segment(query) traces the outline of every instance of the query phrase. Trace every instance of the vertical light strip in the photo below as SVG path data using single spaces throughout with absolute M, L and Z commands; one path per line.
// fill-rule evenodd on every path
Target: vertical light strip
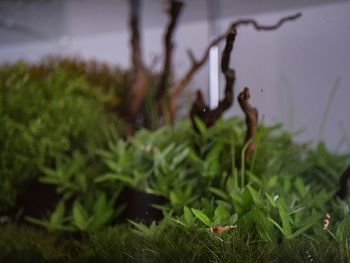
M 218 46 L 214 46 L 210 48 L 209 59 L 209 78 L 210 84 L 209 88 L 210 100 L 210 108 L 214 108 L 218 106 L 219 96 L 219 51 Z

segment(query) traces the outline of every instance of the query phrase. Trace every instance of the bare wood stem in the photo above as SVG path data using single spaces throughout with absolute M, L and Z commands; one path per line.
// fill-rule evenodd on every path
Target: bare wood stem
M 129 126 L 128 131 L 129 135 L 133 134 L 134 127 L 136 120 L 138 114 L 143 104 L 145 95 L 149 84 L 149 74 L 143 63 L 141 48 L 141 40 L 139 29 L 140 5 L 140 0 L 130 0 L 130 18 L 129 22 L 131 35 L 131 55 L 133 67 L 134 77 L 134 81 L 131 87 L 130 94 L 130 102 L 128 112 L 126 118 Z
M 186 87 L 191 80 L 194 74 L 204 65 L 208 58 L 210 50 L 213 46 L 217 45 L 226 38 L 227 32 L 218 36 L 210 42 L 199 60 L 195 59 L 192 51 L 187 51 L 188 55 L 191 62 L 191 66 L 185 73 L 171 88 L 170 96 L 169 101 L 169 111 L 173 122 L 175 113 L 176 106 L 176 102 L 179 95 Z M 265 30 L 276 30 L 286 22 L 291 21 L 298 19 L 301 15 L 301 12 L 293 15 L 284 17 L 279 20 L 276 24 L 272 25 L 260 25 L 256 20 L 250 19 L 241 19 L 232 23 L 229 27 L 229 31 L 237 28 L 244 25 L 252 25 L 256 30 L 260 31 Z
M 218 105 L 215 109 L 211 110 L 206 103 L 205 103 L 201 92 L 197 90 L 197 96 L 192 106 L 190 114 L 195 129 L 197 129 L 194 120 L 195 116 L 199 117 L 205 124 L 208 127 L 212 126 L 215 122 L 222 114 L 226 110 L 232 105 L 233 101 L 234 93 L 235 71 L 229 68 L 229 62 L 231 53 L 233 49 L 233 45 L 236 37 L 237 32 L 235 28 L 231 29 L 226 36 L 226 43 L 225 48 L 222 54 L 222 59 L 221 68 L 222 72 L 225 76 L 226 84 L 225 90 L 225 94 L 224 98 L 220 101 Z
M 170 1 L 168 6 L 167 11 L 169 15 L 169 20 L 164 36 L 164 58 L 162 70 L 160 80 L 157 89 L 157 100 L 162 99 L 165 94 L 168 87 L 168 82 L 171 71 L 172 57 L 174 45 L 172 38 L 177 22 L 183 6 L 183 3 L 179 1 Z
M 131 40 L 130 38 L 131 46 L 131 55 L 133 70 L 136 72 L 143 68 L 144 66 L 142 59 L 140 39 L 139 23 L 140 11 L 140 4 L 141 6 L 140 0 L 130 0 L 130 18 L 129 23 L 131 35 Z
M 238 28 L 239 26 L 246 25 L 252 25 L 255 29 L 259 31 L 264 30 L 262 31 L 274 30 L 278 29 L 281 26 L 286 22 L 295 20 L 301 17 L 302 14 L 300 13 L 296 13 L 296 14 L 288 16 L 282 18 L 276 23 L 272 25 L 260 25 L 256 20 L 252 19 L 241 19 L 237 21 L 232 23 L 230 27 L 233 28 Z
M 254 139 L 256 136 L 258 120 L 258 113 L 257 109 L 251 106 L 249 102 L 250 97 L 250 93 L 249 88 L 245 87 L 243 91 L 238 95 L 238 100 L 239 104 L 245 115 L 246 119 L 245 118 L 247 128 L 245 140 L 245 144 L 249 143 L 245 153 L 246 160 L 250 158 L 255 150 L 256 148 L 256 143 Z
M 345 199 L 348 193 L 349 189 L 350 171 L 350 165 L 343 173 L 340 178 L 339 181 L 339 189 L 336 193 L 335 196 L 343 200 Z

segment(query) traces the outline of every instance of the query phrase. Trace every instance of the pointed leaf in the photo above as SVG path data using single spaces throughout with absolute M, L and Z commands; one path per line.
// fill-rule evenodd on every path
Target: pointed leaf
M 201 211 L 194 208 L 191 208 L 192 211 L 195 216 L 206 225 L 209 227 L 213 224 L 212 223 L 208 216 Z

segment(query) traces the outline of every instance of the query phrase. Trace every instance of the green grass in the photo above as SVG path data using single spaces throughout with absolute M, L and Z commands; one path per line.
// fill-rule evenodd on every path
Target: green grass
M 285 240 L 279 243 L 274 243 L 262 240 L 254 234 L 238 229 L 222 234 L 222 241 L 212 234 L 205 228 L 185 228 L 178 225 L 164 223 L 155 227 L 154 235 L 150 236 L 136 231 L 128 225 L 119 226 L 75 238 L 65 235 L 45 231 L 26 226 L 7 225 L 0 228 L 1 237 L 0 244 L 0 262 L 109 262 L 309 262 L 311 256 L 314 262 L 349 262 L 349 242 L 337 242 L 331 239 L 319 240 L 313 240 L 302 237 L 292 240 Z

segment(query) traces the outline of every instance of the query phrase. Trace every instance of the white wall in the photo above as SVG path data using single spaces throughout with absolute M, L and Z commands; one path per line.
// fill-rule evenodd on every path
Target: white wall
M 248 15 L 263 23 L 273 23 L 283 16 L 301 10 L 304 16 L 297 21 L 286 24 L 276 32 L 257 32 L 249 27 L 240 27 L 232 61 L 237 74 L 236 94 L 246 85 L 252 89 L 252 103 L 257 106 L 261 119 L 263 115 L 265 123 L 283 122 L 292 131 L 302 128 L 306 129 L 298 138 L 303 141 L 313 139 L 317 137 L 326 103 L 338 75 L 341 81 L 330 112 L 327 126 L 323 135 L 330 147 L 335 148 L 342 136 L 339 126 L 341 122 L 350 138 L 349 98 L 350 100 L 350 54 L 348 50 L 350 46 L 350 2 L 346 1 L 342 3 L 286 10 L 260 15 Z M 108 10 L 92 12 L 82 11 L 83 16 L 77 16 L 78 5 L 73 3 L 66 6 L 65 27 L 71 30 L 64 30 L 67 38 L 29 43 L 8 44 L 0 46 L 0 61 L 12 61 L 23 58 L 34 62 L 44 55 L 52 53 L 70 55 L 79 55 L 85 58 L 93 58 L 127 67 L 129 63 L 129 54 L 128 32 L 121 30 L 92 34 L 76 34 L 81 25 L 88 26 L 89 17 L 107 16 Z M 186 69 L 189 65 L 185 50 L 190 47 L 199 56 L 209 41 L 207 21 L 202 19 L 191 21 L 185 19 L 192 14 L 184 12 L 183 16 L 186 23 L 180 24 L 175 36 L 177 43 L 175 55 L 175 62 L 178 75 Z M 145 58 L 149 63 L 156 54 L 161 54 L 161 37 L 166 17 L 161 15 L 159 25 L 147 26 L 143 33 Z M 190 85 L 192 89 L 201 88 L 208 94 L 208 67 L 206 66 L 195 78 Z M 125 28 L 127 15 L 125 12 L 113 22 L 119 22 L 118 28 Z M 231 20 L 227 18 L 219 20 L 219 27 L 223 32 Z M 229 114 L 241 114 L 237 103 Z M 93 19 L 91 26 L 96 26 L 96 31 L 102 27 L 98 27 L 98 19 Z M 347 151 L 347 145 L 343 142 L 342 149 Z M 100 18 L 105 24 L 110 20 Z M 192 5 L 199 5 L 195 0 Z
M 350 54 L 348 50 L 350 46 L 350 3 L 315 7 L 302 10 L 303 16 L 298 21 L 286 24 L 276 32 L 256 32 L 250 27 L 240 28 L 232 63 L 237 71 L 238 81 L 236 87 L 237 91 L 248 85 L 252 90 L 252 101 L 258 108 L 266 123 L 283 122 L 290 130 L 305 129 L 299 138 L 302 141 L 314 139 L 318 136 L 322 118 L 329 98 L 338 76 L 340 80 L 340 84 L 336 93 L 323 137 L 327 140 L 328 145 L 334 149 L 343 136 L 339 124 L 343 125 L 350 139 L 350 118 L 349 114 L 350 86 Z M 283 12 L 256 16 L 256 20 L 267 23 L 277 21 L 279 17 L 292 13 L 299 10 L 291 10 Z M 350 150 L 349 145 L 343 142 L 342 150 Z M 221 24 L 225 27 L 230 20 L 225 19 Z

